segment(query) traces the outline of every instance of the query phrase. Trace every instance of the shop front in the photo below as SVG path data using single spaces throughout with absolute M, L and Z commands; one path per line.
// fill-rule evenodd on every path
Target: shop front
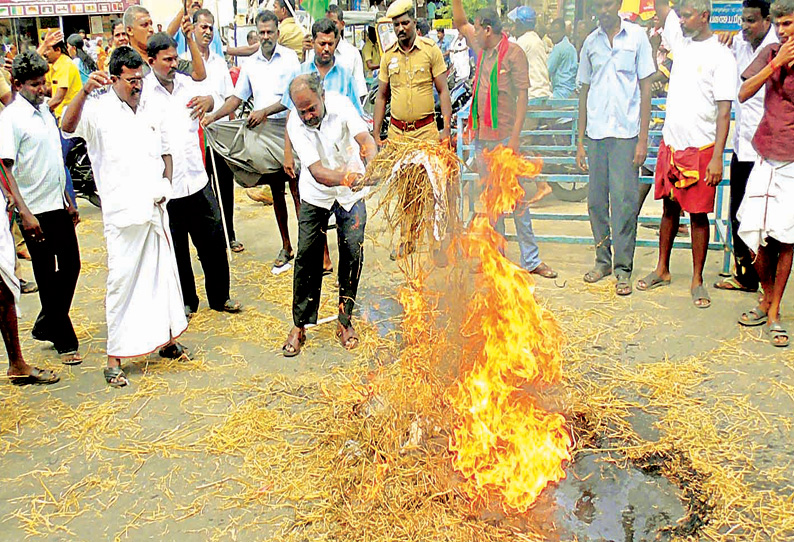
M 140 4 L 139 0 L 107 1 L 96 1 L 92 2 L 73 0 L 0 0 L 0 42 L 6 48 L 13 44 L 21 51 L 31 47 L 35 48 L 49 29 L 60 28 L 66 36 L 82 30 L 92 37 L 103 35 L 106 41 L 110 38 L 112 21 L 120 17 L 129 6 Z

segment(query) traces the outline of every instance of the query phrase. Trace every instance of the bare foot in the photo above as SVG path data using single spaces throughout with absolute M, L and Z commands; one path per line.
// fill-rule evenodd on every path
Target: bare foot
M 537 181 L 537 191 L 533 197 L 528 201 L 528 205 L 534 204 L 540 201 L 552 193 L 552 189 L 549 183 L 542 181 Z

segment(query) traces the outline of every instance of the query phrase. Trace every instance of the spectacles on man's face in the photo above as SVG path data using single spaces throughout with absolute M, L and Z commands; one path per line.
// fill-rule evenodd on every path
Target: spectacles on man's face
M 129 78 L 121 77 L 119 78 L 130 86 L 135 87 L 141 87 L 143 82 L 143 78 L 141 77 L 133 77 Z

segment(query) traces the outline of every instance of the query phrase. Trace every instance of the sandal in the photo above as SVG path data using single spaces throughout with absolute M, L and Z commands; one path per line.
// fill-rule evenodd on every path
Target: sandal
M 349 351 L 353 350 L 359 346 L 359 338 L 355 330 L 352 325 L 346 328 L 340 323 L 336 332 L 336 336 L 339 340 L 342 347 Z M 350 331 L 346 339 L 344 336 L 345 332 Z
M 704 309 L 709 308 L 711 304 L 711 300 L 709 295 L 705 287 L 702 284 L 691 290 L 692 301 L 697 308 Z
M 45 370 L 32 366 L 31 371 L 28 375 L 7 375 L 13 385 L 23 386 L 24 385 L 35 385 L 42 384 L 44 385 L 57 383 L 61 378 L 51 370 Z
M 612 270 L 602 270 L 597 268 L 589 271 L 584 275 L 583 279 L 585 283 L 591 284 L 595 283 L 612 274 Z
M 160 349 L 158 353 L 160 357 L 175 360 L 185 357 L 184 358 L 189 361 L 188 351 L 185 347 L 177 342 L 171 344 Z
M 112 387 L 119 388 L 129 385 L 129 381 L 120 366 L 115 367 L 106 367 L 103 372 L 106 383 Z
M 322 275 L 325 276 L 327 276 L 333 274 L 334 270 L 334 268 L 332 267 L 330 268 L 324 268 L 323 271 Z
M 223 312 L 234 314 L 241 312 L 242 306 L 240 302 L 233 301 L 229 299 L 224 304 L 218 311 Z
M 39 289 L 37 285 L 34 281 L 27 281 L 20 279 L 20 290 L 21 294 L 25 294 L 34 293 L 38 291 Z
M 767 313 L 762 310 L 760 306 L 756 307 L 743 313 L 738 320 L 739 324 L 746 327 L 752 327 L 762 325 L 767 323 L 768 319 Z
M 723 280 L 715 282 L 712 286 L 717 289 L 731 291 L 752 292 L 756 292 L 758 288 L 750 288 L 743 285 L 734 277 L 730 277 Z
M 637 289 L 641 291 L 647 291 L 655 289 L 660 287 L 669 286 L 671 282 L 671 279 L 663 279 L 654 272 L 650 272 L 646 277 L 637 281 Z
M 232 240 L 230 244 L 230 249 L 235 253 L 240 253 L 244 251 L 245 249 L 244 245 L 240 242 L 236 240 Z
M 775 322 L 768 326 L 767 332 L 770 337 L 770 344 L 776 347 L 788 347 L 789 343 L 789 337 L 787 331 L 783 328 L 779 322 Z
M 297 337 L 297 344 L 295 341 L 295 335 L 290 334 L 282 347 L 282 352 L 283 356 L 288 358 L 295 357 L 300 354 L 301 349 L 306 340 L 305 330 L 301 330 Z
M 59 356 L 63 364 L 72 366 L 82 364 L 83 360 L 78 350 L 73 350 L 75 351 L 71 351 L 60 353 L 59 351 Z
M 633 293 L 632 287 L 629 280 L 625 278 L 619 278 L 616 285 L 615 289 L 616 291 L 616 295 L 621 296 L 627 296 Z
M 558 273 L 545 263 L 540 263 L 537 267 L 530 272 L 530 274 L 534 274 L 549 279 L 553 279 L 558 277 Z
M 284 266 L 292 260 L 294 259 L 294 255 L 286 250 L 282 248 L 278 254 L 277 258 L 274 261 L 274 267 L 279 268 Z

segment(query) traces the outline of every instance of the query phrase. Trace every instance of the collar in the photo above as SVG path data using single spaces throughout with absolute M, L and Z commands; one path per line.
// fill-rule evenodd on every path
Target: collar
M 570 44 L 570 42 L 567 36 L 568 35 L 564 35 L 561 41 L 557 44 L 555 44 L 555 46 L 561 44 Z
M 628 22 L 625 20 L 619 17 L 620 21 L 620 28 L 614 37 L 620 36 L 619 35 L 627 33 L 627 26 Z M 605 30 L 599 25 L 597 28 L 597 32 L 601 35 L 608 40 L 608 36 Z
M 315 59 L 310 62 L 309 67 L 309 71 L 319 73 L 319 70 L 316 64 L 316 56 L 315 54 Z M 337 69 L 338 65 L 339 65 L 337 59 L 335 58 L 332 66 L 327 73 L 326 76 L 332 72 Z
M 188 77 L 176 72 L 174 83 L 173 92 L 170 92 L 165 88 L 157 77 L 153 69 L 149 74 L 145 76 L 145 79 L 151 80 L 154 91 L 164 93 L 169 96 L 174 96 L 185 86 L 182 77 Z
M 279 23 L 279 27 L 280 27 L 285 24 L 296 24 L 294 18 L 295 17 L 287 17 Z
M 27 99 L 20 95 L 18 95 L 9 106 L 18 102 L 18 105 L 15 107 L 21 108 L 28 115 L 33 115 L 38 114 L 44 117 L 45 111 L 49 114 L 49 109 L 47 105 L 46 101 L 38 106 L 39 107 L 34 107 Z
M 136 111 L 140 112 L 141 103 L 139 100 L 138 109 L 135 111 L 133 111 L 131 107 L 119 97 L 111 85 L 110 91 L 103 95 L 108 97 L 107 99 L 112 101 L 115 107 L 117 107 L 123 111 L 132 115 L 137 116 Z
M 399 41 L 395 43 L 394 47 L 396 48 L 395 50 L 405 55 L 412 53 L 414 49 L 420 50 L 424 48 L 425 44 L 422 37 L 417 34 L 415 38 L 414 42 L 411 48 L 406 52 L 400 45 Z
M 255 60 L 270 63 L 275 61 L 277 57 L 282 57 L 282 51 L 283 47 L 277 43 L 272 55 L 269 61 L 263 54 L 260 46 L 257 51 L 253 57 Z

